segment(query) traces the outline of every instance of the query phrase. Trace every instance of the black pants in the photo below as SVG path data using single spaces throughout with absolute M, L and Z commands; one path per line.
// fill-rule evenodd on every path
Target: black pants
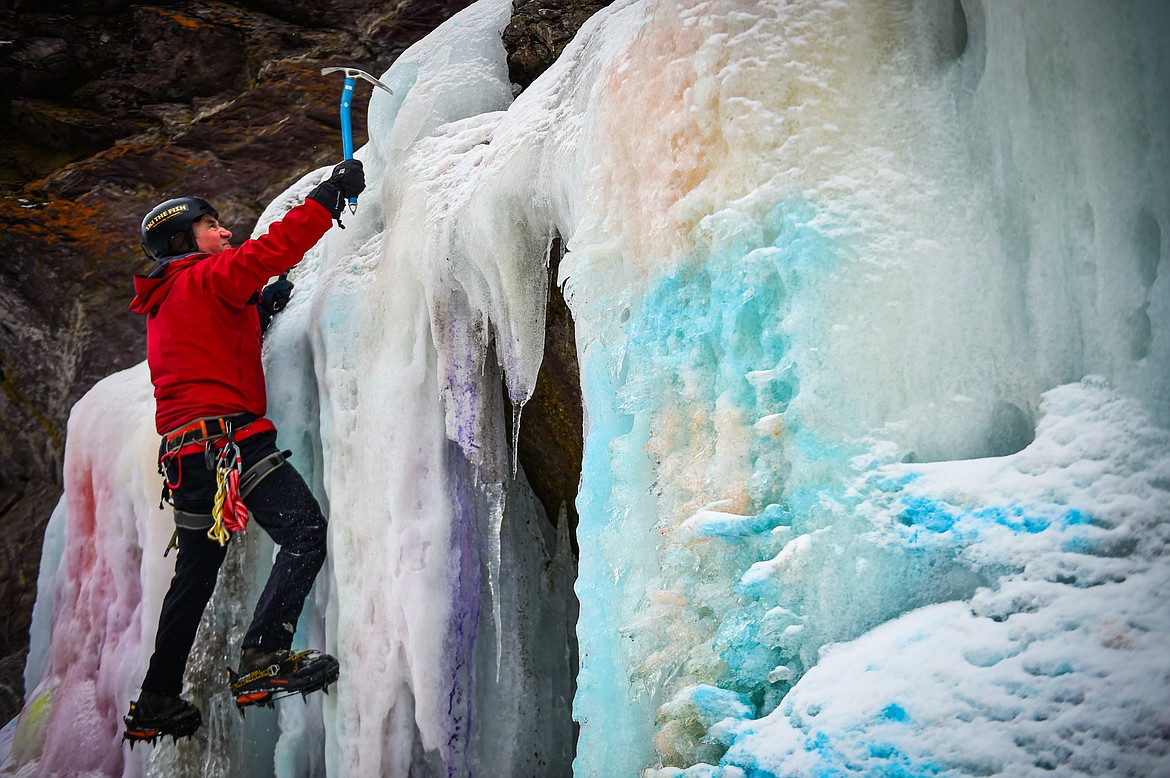
M 244 638 L 243 646 L 276 650 L 290 647 L 301 609 L 326 556 L 326 521 L 308 486 L 289 462 L 264 477 L 244 501 L 254 520 L 280 546 L 271 573 L 258 601 L 251 626 Z M 214 589 L 227 549 L 208 537 L 206 531 L 179 528 L 175 573 L 162 605 L 154 651 L 142 690 L 169 695 L 180 694 L 186 664 L 201 617 Z M 168 479 L 181 481 L 173 496 L 177 509 L 197 514 L 211 514 L 216 488 L 215 470 L 208 469 L 203 452 L 168 461 Z M 238 442 L 244 470 L 277 450 L 275 431 L 256 434 Z

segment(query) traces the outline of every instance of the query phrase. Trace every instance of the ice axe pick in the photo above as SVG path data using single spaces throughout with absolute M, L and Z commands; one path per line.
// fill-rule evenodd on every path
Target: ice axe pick
M 392 94 L 392 90 L 372 75 L 360 69 L 349 67 L 326 67 L 321 70 L 321 75 L 327 75 L 337 72 L 345 73 L 345 80 L 340 105 L 340 114 L 344 160 L 353 158 L 353 145 L 350 107 L 357 79 L 362 79 Z M 348 198 L 351 213 L 356 212 L 357 196 Z

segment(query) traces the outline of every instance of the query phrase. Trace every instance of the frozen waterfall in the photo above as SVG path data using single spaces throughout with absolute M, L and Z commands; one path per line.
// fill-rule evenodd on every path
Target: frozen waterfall
M 128 751 L 119 724 L 144 670 L 171 562 L 160 555 L 172 528 L 158 503 L 152 399 L 145 365 L 106 378 L 75 407 L 69 423 L 64 496 L 47 533 L 23 713 L 14 725 L 4 775 L 547 776 L 985 776 L 1154 774 L 1170 771 L 1167 640 L 1170 636 L 1170 279 L 1161 268 L 1170 218 L 1170 9 L 1156 0 L 899 0 L 619 0 L 590 19 L 554 66 L 514 99 L 500 40 L 512 3 L 480 0 L 410 49 L 381 77 L 395 92 L 373 94 L 363 159 L 371 185 L 344 231 L 332 230 L 293 273 L 297 291 L 265 343 L 271 416 L 330 518 L 329 555 L 296 637 L 339 656 L 337 693 L 239 719 L 222 685 L 273 549 L 253 532 L 232 553 L 189 670 L 188 690 L 208 722 L 193 740 Z M 559 238 L 567 249 L 558 277 L 573 315 L 587 430 L 578 506 L 579 561 L 513 466 L 514 413 L 530 398 L 542 360 L 549 251 Z M 310 172 L 267 209 L 258 231 L 305 195 L 328 171 Z M 574 692 L 573 630 L 581 656 Z

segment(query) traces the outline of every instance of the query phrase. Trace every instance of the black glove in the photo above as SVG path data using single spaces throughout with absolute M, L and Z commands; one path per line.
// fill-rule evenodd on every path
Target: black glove
M 270 284 L 263 289 L 258 303 L 262 332 L 266 331 L 274 314 L 283 310 L 289 301 L 294 285 L 282 277 Z
M 362 163 L 356 159 L 347 159 L 335 167 L 329 179 L 319 185 L 308 195 L 308 199 L 313 199 L 328 209 L 334 218 L 340 223 L 340 217 L 346 201 L 351 197 L 355 197 L 365 189 L 365 179 Z

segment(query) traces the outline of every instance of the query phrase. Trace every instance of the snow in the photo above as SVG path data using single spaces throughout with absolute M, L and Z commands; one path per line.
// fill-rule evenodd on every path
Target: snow
M 828 775 L 1045 775 L 1057 768 L 1070 775 L 1153 774 L 1170 756 L 1163 734 L 1170 721 L 1161 698 L 1170 680 L 1163 642 L 1170 625 L 1170 611 L 1161 592 L 1168 579 L 1166 509 L 1170 469 L 1170 435 L 1154 426 L 1135 402 L 1123 400 L 1097 378 L 1049 391 L 1036 441 L 1017 455 L 982 460 L 882 467 L 868 473 L 856 492 L 866 497 L 854 507 L 872 524 L 875 544 L 891 543 L 939 564 L 957 564 L 998 574 L 993 586 L 981 586 L 966 598 L 926 606 L 884 623 L 854 641 L 821 646 L 818 661 L 770 715 L 756 722 L 741 715 L 725 763 L 776 774 Z
M 105 379 L 73 409 L 66 458 L 66 493 L 47 534 L 24 713 L 9 734 L 11 774 L 194 775 L 556 775 L 608 776 L 1149 775 L 1170 771 L 1165 707 L 1170 459 L 1170 288 L 1160 266 L 1170 217 L 1167 14 L 1157 2 L 891 3 L 799 0 L 746 7 L 731 0 L 619 0 L 589 21 L 553 68 L 513 101 L 499 38 L 512 4 L 481 0 L 402 55 L 371 99 L 366 190 L 344 230 L 332 230 L 292 274 L 297 290 L 265 344 L 271 416 L 330 518 L 329 557 L 300 623 L 296 643 L 336 653 L 344 668 L 335 693 L 240 721 L 221 688 L 273 550 L 256 532 L 231 555 L 186 680 L 208 723 L 194 740 L 128 752 L 117 724 L 144 670 L 170 562 L 159 555 L 171 528 L 157 501 L 150 391 L 144 365 Z M 574 317 L 586 420 L 576 572 L 565 527 L 547 522 L 508 449 L 541 366 L 549 247 L 565 240 L 559 277 Z M 265 211 L 260 230 L 329 173 L 311 171 Z M 574 690 L 569 632 L 575 622 L 581 662 Z

